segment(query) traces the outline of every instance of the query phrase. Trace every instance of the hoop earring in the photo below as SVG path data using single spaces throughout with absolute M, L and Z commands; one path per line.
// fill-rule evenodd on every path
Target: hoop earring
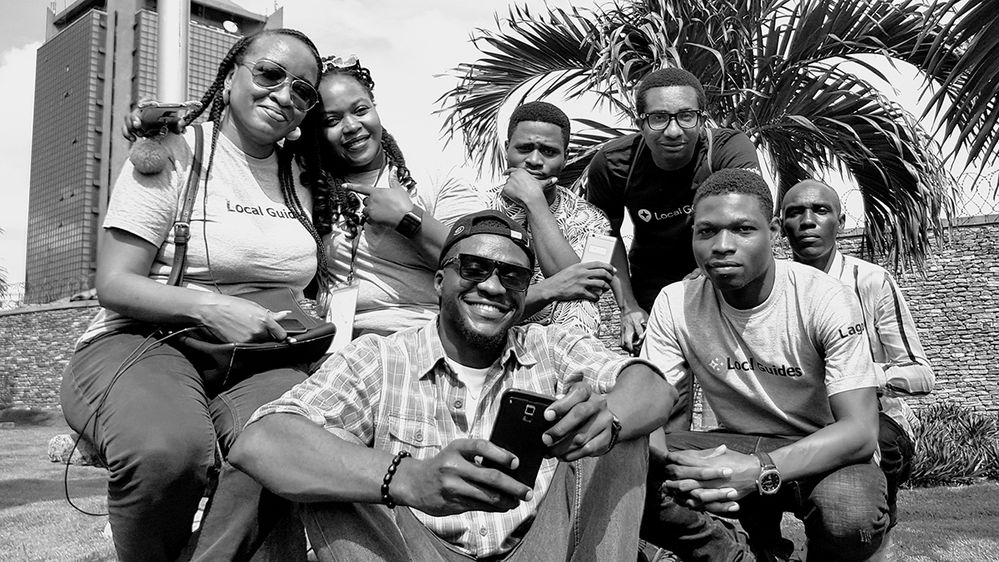
M 291 141 L 296 141 L 301 137 L 302 133 L 300 127 L 296 127 L 290 131 L 286 136 L 286 140 Z
M 225 88 L 222 93 L 222 98 L 223 104 L 224 106 L 228 106 L 230 101 L 230 92 L 228 88 Z

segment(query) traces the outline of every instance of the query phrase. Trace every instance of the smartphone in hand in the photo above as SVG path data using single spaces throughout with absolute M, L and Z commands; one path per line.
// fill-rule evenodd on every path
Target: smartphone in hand
M 491 442 L 517 456 L 519 461 L 518 467 L 514 470 L 486 461 L 483 465 L 500 470 L 533 489 L 540 466 L 548 450 L 542 439 L 542 434 L 556 422 L 544 419 L 544 411 L 554 402 L 554 398 L 521 389 L 509 389 L 503 393 L 498 413 L 490 438 Z
M 305 333 L 307 330 L 306 326 L 299 320 L 295 318 L 286 318 L 279 319 L 277 322 L 286 332 L 289 335 L 295 335 Z
M 597 234 L 591 234 L 587 239 L 580 261 L 583 263 L 597 261 L 610 264 L 616 242 L 616 238 L 612 236 Z

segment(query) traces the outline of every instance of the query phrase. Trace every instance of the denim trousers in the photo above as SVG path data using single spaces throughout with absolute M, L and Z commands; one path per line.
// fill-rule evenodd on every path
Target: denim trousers
M 880 465 L 885 475 L 887 483 L 887 498 L 889 510 L 890 522 L 889 528 L 893 528 L 897 522 L 897 493 L 900 485 L 907 481 L 911 473 L 913 460 L 915 452 L 915 445 L 899 424 L 882 411 L 879 415 L 879 436 L 878 441 L 881 454 L 881 461 Z
M 487 559 L 515 562 L 635 560 L 638 552 L 638 531 L 643 509 L 648 458 L 648 441 L 645 437 L 619 443 L 609 454 L 559 464 L 548 492 L 540 503 L 536 517 L 517 546 L 503 555 Z M 304 519 L 309 539 L 320 562 L 346 561 L 357 562 L 379 561 L 464 562 L 477 559 L 458 551 L 422 524 L 407 507 L 397 507 L 393 510 L 379 504 L 341 503 L 303 504 Z
M 278 397 L 307 376 L 304 368 L 285 368 L 261 373 L 238 383 L 215 396 L 208 395 L 200 375 L 182 353 L 167 343 L 152 344 L 151 327 L 114 332 L 93 340 L 76 351 L 64 374 L 61 392 L 62 409 L 69 426 L 95 444 L 109 467 L 108 511 L 118 558 L 123 561 L 176 561 L 189 541 L 194 513 L 216 468 L 216 443 L 225 456 L 251 414 L 263 404 Z M 267 509 L 272 502 L 282 503 L 248 476 L 223 463 L 210 510 L 204 519 L 193 557 L 208 560 L 248 560 L 257 551 L 278 517 L 290 516 L 289 509 Z M 300 531 L 295 551 L 305 558 L 304 537 Z M 138 355 L 138 359 L 122 372 L 120 367 Z
M 650 492 L 642 525 L 642 538 L 658 546 L 669 549 L 685 561 L 702 561 L 755 560 L 775 546 L 780 537 L 780 522 L 784 512 L 790 512 L 804 522 L 809 562 L 865 560 L 879 549 L 889 524 L 885 477 L 880 468 L 872 462 L 850 464 L 825 473 L 784 483 L 778 493 L 772 496 L 762 496 L 754 491 L 740 500 L 737 516 L 744 532 L 725 519 L 688 508 L 667 495 L 659 494 L 664 477 L 665 458 L 655 453 L 650 461 L 649 484 Z M 769 452 L 793 442 L 792 438 L 766 437 L 720 432 L 702 432 L 680 431 L 665 436 L 669 450 L 706 450 L 725 444 L 729 449 L 748 454 L 757 451 Z

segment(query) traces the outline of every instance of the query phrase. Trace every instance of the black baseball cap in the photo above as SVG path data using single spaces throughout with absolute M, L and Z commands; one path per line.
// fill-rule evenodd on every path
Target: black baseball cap
M 452 227 L 444 243 L 440 254 L 439 267 L 451 247 L 461 240 L 477 234 L 492 234 L 509 238 L 526 253 L 531 267 L 533 270 L 535 258 L 530 234 L 519 224 L 500 211 L 490 209 L 468 214 L 458 219 Z

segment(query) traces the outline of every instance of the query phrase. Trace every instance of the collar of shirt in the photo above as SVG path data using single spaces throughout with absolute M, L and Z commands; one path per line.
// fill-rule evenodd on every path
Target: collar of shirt
M 417 378 L 424 378 L 432 375 L 436 366 L 443 361 L 446 355 L 439 333 L 439 325 L 440 319 L 439 314 L 433 322 L 429 322 L 419 329 L 418 337 L 422 343 L 421 348 L 424 352 L 420 354 L 411 365 L 411 375 Z M 535 353 L 525 345 L 525 330 L 519 326 L 513 326 L 508 333 L 507 339 L 503 350 L 500 355 L 499 366 L 506 366 L 510 361 L 514 361 L 521 366 L 528 367 L 538 363 L 539 359 Z

